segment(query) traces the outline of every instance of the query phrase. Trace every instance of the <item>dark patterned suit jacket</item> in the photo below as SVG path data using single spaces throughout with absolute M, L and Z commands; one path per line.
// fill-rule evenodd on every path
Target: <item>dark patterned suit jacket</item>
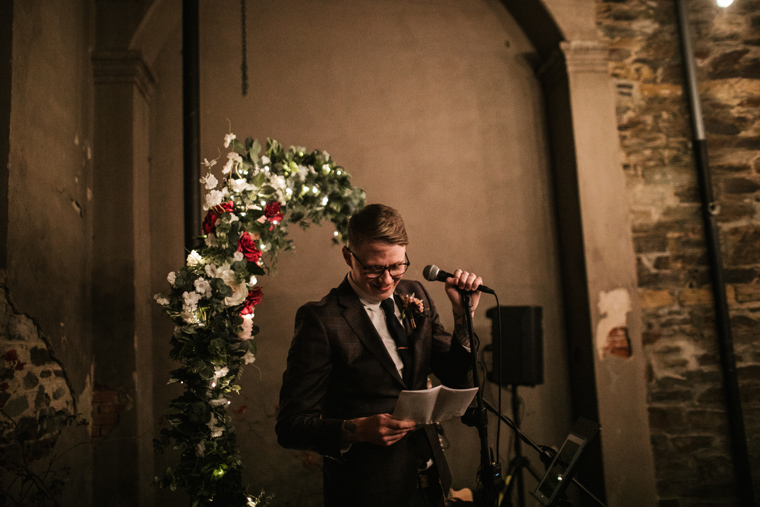
M 407 504 L 416 486 L 416 472 L 420 462 L 431 456 L 430 439 L 424 430 L 415 431 L 387 448 L 365 443 L 353 444 L 348 452 L 341 454 L 339 439 L 342 420 L 393 412 L 400 391 L 406 389 L 425 389 L 428 375 L 433 372 L 446 386 L 457 388 L 472 387 L 471 360 L 469 353 L 443 329 L 434 304 L 420 282 L 402 280 L 397 286 L 396 295 L 413 294 L 423 301 L 426 315 L 417 317 L 414 329 L 405 321 L 414 353 L 413 382 L 406 386 L 359 298 L 345 279 L 342 284 L 320 301 L 305 304 L 297 311 L 294 337 L 290 348 L 280 396 L 280 408 L 276 429 L 280 444 L 288 448 L 313 450 L 333 459 L 324 459 L 326 506 L 402 506 Z M 433 455 L 442 456 L 436 437 Z

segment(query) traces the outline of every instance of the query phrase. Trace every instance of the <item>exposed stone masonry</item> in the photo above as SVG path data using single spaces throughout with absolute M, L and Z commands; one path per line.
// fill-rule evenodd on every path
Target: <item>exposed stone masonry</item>
M 695 166 L 690 145 L 691 134 L 673 0 L 597 0 L 597 21 L 599 36 L 611 45 L 609 69 L 617 88 L 617 117 L 638 268 L 639 299 L 642 308 L 644 345 L 648 366 L 648 401 L 659 498 L 661 506 L 738 505 L 732 463 L 703 226 Z M 729 9 L 719 9 L 713 0 L 691 0 L 689 6 L 714 193 L 721 210 L 718 219 L 744 413 L 756 488 L 760 481 L 760 343 L 758 339 L 760 311 L 760 33 L 760 1 L 738 0 Z
M 12 461 L 18 448 L 12 442 L 12 438 L 17 438 L 22 430 L 29 437 L 25 444 L 26 459 L 37 459 L 47 455 L 58 437 L 60 425 L 38 422 L 46 416 L 52 416 L 57 410 L 69 415 L 75 415 L 75 404 L 63 370 L 58 362 L 54 360 L 38 327 L 33 320 L 15 310 L 8 299 L 5 283 L 4 271 L 0 270 L 0 411 L 0 452 Z

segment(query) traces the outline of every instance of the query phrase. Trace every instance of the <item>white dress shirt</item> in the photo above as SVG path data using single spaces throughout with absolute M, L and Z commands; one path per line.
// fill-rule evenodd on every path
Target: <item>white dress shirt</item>
M 384 311 L 380 308 L 381 301 L 374 298 L 369 295 L 358 286 L 352 279 L 351 273 L 348 273 L 348 280 L 351 286 L 357 294 L 374 326 L 381 338 L 384 345 L 402 377 L 403 377 L 403 363 L 397 349 L 396 344 L 388 329 Z M 398 306 L 394 303 L 394 311 L 396 316 L 400 322 L 401 315 Z

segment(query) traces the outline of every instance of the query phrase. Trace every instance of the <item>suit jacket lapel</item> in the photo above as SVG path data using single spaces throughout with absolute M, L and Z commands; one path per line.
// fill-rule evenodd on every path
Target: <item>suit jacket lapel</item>
M 407 388 L 403 381 L 380 336 L 375 328 L 359 298 L 351 287 L 348 281 L 344 280 L 342 284 L 338 287 L 338 300 L 341 305 L 345 307 L 343 314 L 346 321 L 362 343 L 376 358 L 382 367 L 390 374 L 405 388 Z
M 410 319 L 415 317 L 410 316 L 403 319 L 403 323 L 409 338 L 409 343 L 413 350 L 413 376 L 412 385 L 408 388 L 413 389 L 415 385 L 419 384 L 419 378 L 422 373 L 422 365 L 424 356 L 425 348 L 424 336 L 422 332 L 424 325 L 424 317 L 420 317 L 415 320 L 416 327 L 413 328 L 410 323 Z M 402 313 L 404 309 L 401 303 L 400 296 L 411 294 L 407 290 L 402 289 L 403 284 L 399 284 L 394 295 L 398 305 L 399 303 Z M 426 385 L 426 380 L 423 384 Z

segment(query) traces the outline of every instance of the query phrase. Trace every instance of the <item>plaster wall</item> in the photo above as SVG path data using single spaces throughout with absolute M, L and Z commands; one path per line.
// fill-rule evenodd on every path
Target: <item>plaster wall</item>
M 501 4 L 493 1 L 407 3 L 402 1 L 262 3 L 247 11 L 249 93 L 241 96 L 239 2 L 201 4 L 201 157 L 215 158 L 230 127 L 239 137 L 274 138 L 283 143 L 325 149 L 354 176 L 354 184 L 365 189 L 369 202 L 383 202 L 398 208 L 405 217 L 411 243 L 408 250 L 412 265 L 407 276 L 420 279 L 423 266 L 434 263 L 447 270 L 461 266 L 477 272 L 501 295 L 501 305 L 543 305 L 546 384 L 520 390 L 524 402 L 523 427 L 538 442 L 560 444 L 571 422 L 550 185 L 539 85 L 525 57 L 534 50 Z M 257 308 L 259 359 L 243 376 L 243 393 L 232 404 L 250 483 L 277 495 L 282 504 L 320 505 L 322 489 L 318 456 L 278 448 L 273 431 L 279 389 L 296 308 L 305 301 L 318 299 L 341 280 L 346 271 L 338 248 L 331 245 L 332 230 L 326 226 L 307 231 L 291 230 L 298 251 L 281 257 L 276 275 L 260 280 L 265 299 Z M 152 145 L 152 177 L 156 224 L 151 228 L 153 249 L 152 266 L 153 293 L 165 289 L 165 275 L 179 266 L 182 244 L 179 202 L 181 163 L 180 29 L 177 24 L 151 67 L 157 79 Z M 474 487 L 479 450 L 476 431 L 455 421 L 446 425 L 456 488 Z M 155 319 L 157 404 L 171 365 L 160 366 L 170 332 L 160 315 Z M 484 297 L 474 325 L 485 345 L 491 341 L 490 322 L 484 312 L 496 302 Z M 428 286 L 441 307 L 447 305 L 441 284 Z M 501 431 L 501 453 L 507 455 L 509 430 Z M 491 420 L 490 444 L 495 445 L 496 422 Z M 495 400 L 498 390 L 491 384 L 486 395 Z M 451 328 L 452 318 L 444 311 L 444 323 Z M 510 397 L 504 392 L 505 412 Z
M 12 70 L 8 186 L 7 295 L 17 310 L 35 323 L 50 352 L 64 367 L 69 388 L 85 417 L 89 417 L 92 355 L 90 276 L 92 159 L 91 126 L 92 80 L 88 54 L 92 39 L 90 2 L 61 3 L 33 1 L 15 2 L 13 13 Z M 89 502 L 92 472 L 89 446 L 84 446 L 75 451 L 79 464 L 70 489 L 84 502 Z M 86 435 L 77 434 L 73 440 L 82 440 Z

